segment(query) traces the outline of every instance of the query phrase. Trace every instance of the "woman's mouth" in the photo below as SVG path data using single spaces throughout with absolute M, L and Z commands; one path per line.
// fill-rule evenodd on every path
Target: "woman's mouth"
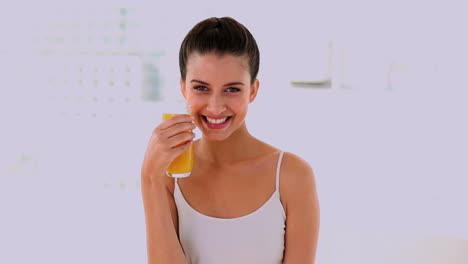
M 221 129 L 226 127 L 230 122 L 232 118 L 232 116 L 220 117 L 209 117 L 202 115 L 201 115 L 203 122 L 205 126 L 211 129 Z

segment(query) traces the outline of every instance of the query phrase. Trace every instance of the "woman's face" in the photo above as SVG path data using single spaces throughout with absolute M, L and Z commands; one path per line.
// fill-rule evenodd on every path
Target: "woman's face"
M 258 89 L 259 83 L 257 79 L 252 86 L 250 83 L 250 76 L 247 59 L 243 57 L 228 55 L 219 56 L 213 53 L 202 55 L 195 53 L 188 58 L 186 80 L 181 80 L 181 90 L 191 109 L 197 125 L 203 133 L 205 138 L 209 140 L 219 141 L 227 139 L 234 132 L 238 129 L 243 126 L 249 103 L 255 99 Z

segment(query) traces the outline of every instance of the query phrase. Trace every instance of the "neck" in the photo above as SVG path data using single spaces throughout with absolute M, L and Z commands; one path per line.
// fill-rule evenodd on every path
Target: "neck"
M 199 141 L 197 145 L 196 150 L 200 159 L 208 163 L 218 167 L 229 165 L 237 161 L 244 160 L 249 154 L 248 148 L 245 146 L 252 146 L 256 140 L 248 131 L 244 122 L 243 126 L 233 133 L 230 137 L 225 140 L 221 141 L 211 141 L 203 137 Z

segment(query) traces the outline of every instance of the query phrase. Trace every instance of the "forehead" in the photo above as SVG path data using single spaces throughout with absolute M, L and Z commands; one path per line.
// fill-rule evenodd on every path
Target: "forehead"
M 191 76 L 195 76 L 200 77 L 205 76 L 210 78 L 214 76 L 223 77 L 231 77 L 242 78 L 246 75 L 249 76 L 247 58 L 244 56 L 235 56 L 227 54 L 221 55 L 213 53 L 208 53 L 202 55 L 198 53 L 194 53 L 188 58 L 187 70 L 187 74 Z

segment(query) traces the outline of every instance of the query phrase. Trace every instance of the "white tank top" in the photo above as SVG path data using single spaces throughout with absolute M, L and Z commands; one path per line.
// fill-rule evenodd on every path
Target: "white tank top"
M 281 264 L 283 259 L 286 214 L 280 200 L 279 185 L 279 175 L 283 152 L 281 152 L 278 159 L 276 174 L 276 190 L 265 204 L 255 211 L 247 215 L 235 218 L 220 218 L 212 217 L 202 214 L 194 209 L 188 204 L 180 190 L 176 178 L 174 193 L 174 197 L 178 212 L 179 232 L 179 238 L 185 254 L 188 264 L 277 264 Z

